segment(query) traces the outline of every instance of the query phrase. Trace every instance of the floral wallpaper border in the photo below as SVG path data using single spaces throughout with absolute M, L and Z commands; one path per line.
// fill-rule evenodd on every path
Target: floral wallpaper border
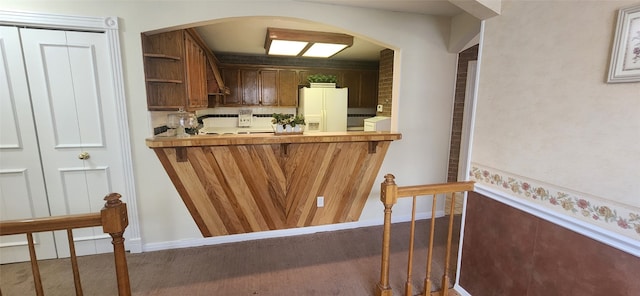
M 604 200 L 578 193 L 569 192 L 565 189 L 560 189 L 555 186 L 517 176 L 494 169 L 484 167 L 474 164 L 469 173 L 472 180 L 495 187 L 499 187 L 501 191 L 507 190 L 516 196 L 527 200 L 536 202 L 557 212 L 563 213 L 587 222 L 598 225 L 623 235 L 637 239 L 640 237 L 640 213 L 619 205 L 609 204 Z

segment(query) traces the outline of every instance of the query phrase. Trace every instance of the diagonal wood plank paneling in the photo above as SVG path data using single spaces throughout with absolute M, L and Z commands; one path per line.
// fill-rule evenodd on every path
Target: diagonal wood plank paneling
M 281 144 L 267 144 L 185 147 L 188 161 L 178 162 L 175 148 L 153 148 L 203 235 L 212 236 L 328 224 L 355 221 L 359 218 L 391 141 L 379 141 L 375 152 L 371 154 L 369 142 L 293 143 L 287 145 L 286 154 Z M 316 207 L 316 196 L 325 196 L 325 206 L 321 208 Z

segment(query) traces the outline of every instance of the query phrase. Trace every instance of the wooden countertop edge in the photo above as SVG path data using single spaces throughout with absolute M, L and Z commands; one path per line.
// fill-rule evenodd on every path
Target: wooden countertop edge
M 213 146 L 246 145 L 280 144 L 297 143 L 319 143 L 342 142 L 365 142 L 388 141 L 398 140 L 402 138 L 401 133 L 385 132 L 370 132 L 353 131 L 349 132 L 325 132 L 309 134 L 295 135 L 276 135 L 271 133 L 265 134 L 219 135 L 197 135 L 184 138 L 170 137 L 154 137 L 146 139 L 146 143 L 149 148 L 184 147 L 199 146 Z

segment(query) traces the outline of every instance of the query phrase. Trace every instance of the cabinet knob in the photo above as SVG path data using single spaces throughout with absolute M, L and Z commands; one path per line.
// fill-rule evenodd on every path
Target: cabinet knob
M 90 154 L 87 152 L 83 152 L 78 155 L 78 159 L 85 160 L 90 158 Z

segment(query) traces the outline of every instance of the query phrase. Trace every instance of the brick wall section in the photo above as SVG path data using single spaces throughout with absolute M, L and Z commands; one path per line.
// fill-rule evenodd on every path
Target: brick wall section
M 380 52 L 379 69 L 378 101 L 378 105 L 383 105 L 383 112 L 377 112 L 376 115 L 383 116 L 391 116 L 392 94 L 393 72 L 394 51 L 390 49 L 385 49 Z
M 457 181 L 460 149 L 461 141 L 463 116 L 464 112 L 464 105 L 466 85 L 468 61 L 477 60 L 478 54 L 478 44 L 459 53 L 454 102 L 453 116 L 451 134 L 450 151 L 447 182 L 453 182 Z

